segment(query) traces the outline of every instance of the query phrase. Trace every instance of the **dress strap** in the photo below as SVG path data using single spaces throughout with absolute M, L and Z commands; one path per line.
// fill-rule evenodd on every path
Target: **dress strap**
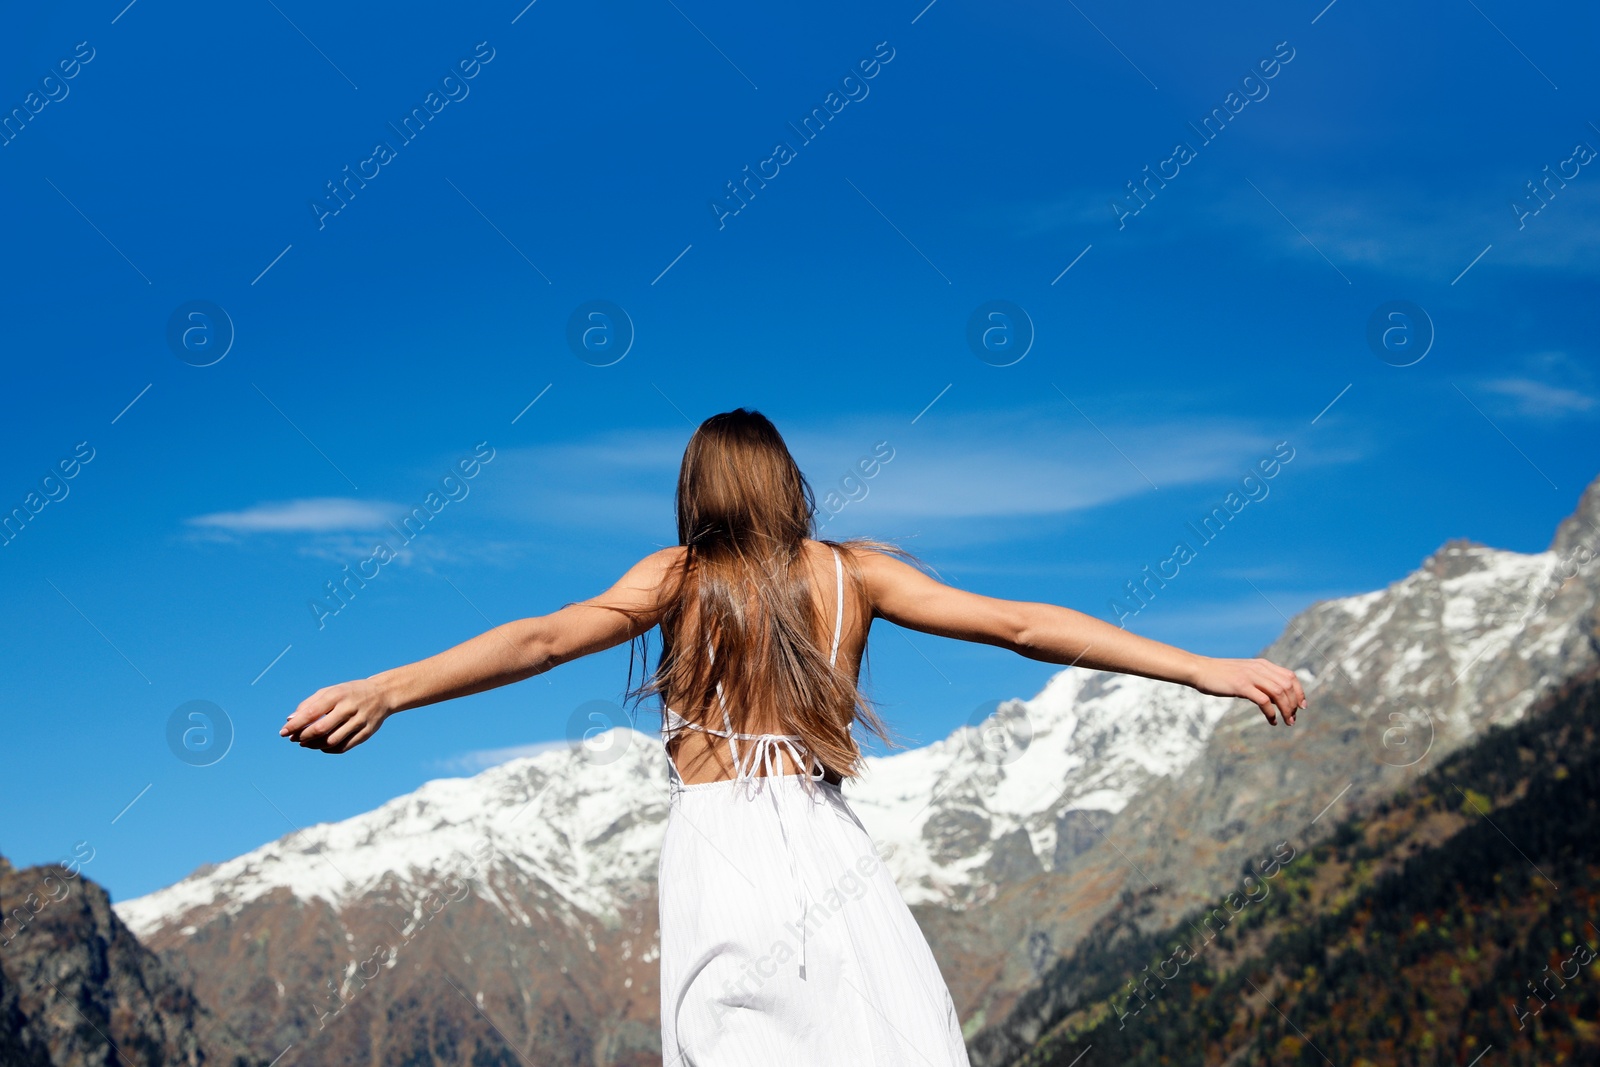
M 842 562 L 837 548 L 830 545 L 836 565 L 836 618 L 830 654 L 830 666 L 835 665 L 842 633 L 843 611 L 844 581 Z
M 670 733 L 682 729 L 692 729 L 711 735 L 726 738 L 731 737 L 741 740 L 757 740 L 768 738 L 777 741 L 791 741 L 798 742 L 804 739 L 798 735 L 738 733 L 706 726 L 686 719 L 669 707 L 666 711 L 667 718 L 666 731 Z

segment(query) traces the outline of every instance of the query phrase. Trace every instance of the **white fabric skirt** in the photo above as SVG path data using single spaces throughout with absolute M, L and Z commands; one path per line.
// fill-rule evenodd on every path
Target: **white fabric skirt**
M 817 1067 L 822 1064 L 969 1067 L 953 1002 L 930 949 L 883 861 L 837 785 L 786 775 L 692 785 L 672 774 L 670 811 L 659 866 L 662 1043 L 664 1067 Z

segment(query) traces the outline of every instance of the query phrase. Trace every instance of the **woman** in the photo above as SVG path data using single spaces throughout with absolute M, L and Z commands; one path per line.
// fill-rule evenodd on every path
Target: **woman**
M 897 558 L 894 547 L 862 539 L 839 543 L 810 540 L 815 512 L 811 491 L 775 427 L 761 414 L 741 409 L 706 419 L 686 446 L 675 497 L 680 545 L 652 553 L 598 598 L 500 626 L 429 659 L 320 690 L 290 715 L 280 734 L 306 747 L 340 754 L 369 739 L 393 713 L 508 684 L 661 629 L 658 669 L 630 695 L 662 698 L 671 798 L 659 867 L 662 1050 L 667 1065 L 967 1064 L 958 1018 L 928 945 L 840 788 L 864 770 L 852 724 L 889 739 L 856 683 L 870 625 L 877 618 L 931 634 L 998 645 L 1033 659 L 1142 675 L 1255 702 L 1270 723 L 1292 723 L 1306 700 L 1293 672 L 1261 659 L 1212 659 L 1140 637 L 1064 607 L 991 598 L 947 587 Z

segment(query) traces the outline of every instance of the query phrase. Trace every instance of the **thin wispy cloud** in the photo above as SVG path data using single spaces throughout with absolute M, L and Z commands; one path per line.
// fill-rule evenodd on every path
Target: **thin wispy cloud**
M 875 516 L 899 519 L 941 519 L 1002 518 L 1082 512 L 1175 485 L 1189 484 L 1246 472 L 1257 456 L 1270 454 L 1273 444 L 1265 435 L 1226 425 L 1181 427 L 1171 423 L 1101 425 L 1102 433 L 1069 409 L 1056 425 L 1010 426 L 1005 430 L 977 425 L 903 442 L 892 462 L 872 481 L 866 501 Z M 824 477 L 818 490 L 832 488 Z
M 942 416 L 937 429 L 911 426 L 902 414 L 865 415 L 779 427 L 812 485 L 821 507 L 831 492 L 859 494 L 847 507 L 851 516 L 897 523 L 1061 515 L 1091 510 L 1168 487 L 1220 482 L 1244 476 L 1258 459 L 1270 455 L 1279 438 L 1235 418 L 1145 416 L 1138 401 L 1122 400 L 1118 412 L 1103 413 L 1099 403 L 1092 423 L 1064 400 L 1035 407 Z M 686 427 L 659 431 L 633 431 L 560 446 L 502 450 L 504 481 L 530 490 L 496 494 L 495 508 L 518 520 L 671 535 L 674 481 L 688 432 Z M 878 441 L 886 441 L 894 456 L 869 480 L 852 480 L 848 486 L 865 485 L 866 496 L 843 484 Z
M 1586 275 L 1600 273 L 1600 189 L 1570 186 L 1538 216 L 1523 219 L 1521 229 L 1511 203 L 1521 191 L 1517 181 L 1506 176 L 1482 195 L 1449 195 L 1377 189 L 1301 194 L 1295 221 L 1335 263 L 1354 264 L 1448 280 L 1488 245 L 1493 245 L 1481 264 L 1560 271 Z M 1297 234 L 1273 238 L 1286 253 L 1300 254 L 1303 241 Z
M 324 497 L 260 503 L 241 510 L 209 513 L 185 520 L 189 526 L 241 534 L 256 533 L 322 533 L 352 530 L 376 530 L 382 528 L 386 521 L 404 509 L 392 503 L 337 497 Z
M 387 566 L 433 573 L 473 566 L 516 566 L 529 551 L 525 538 L 487 536 L 457 528 L 478 506 L 455 503 L 420 530 L 412 510 L 389 502 L 341 498 L 307 498 L 257 504 L 245 509 L 204 514 L 185 520 L 186 540 L 217 543 L 326 561 L 337 567 L 373 557 L 381 543 L 389 554 Z
M 1335 264 L 1448 281 L 1487 245 L 1494 244 L 1483 264 L 1569 272 L 1584 275 L 1600 274 L 1600 188 L 1571 183 L 1535 215 L 1520 216 L 1511 206 L 1525 195 L 1523 179 L 1511 174 L 1485 176 L 1478 184 L 1483 193 L 1444 193 L 1435 189 L 1374 184 L 1363 187 L 1316 188 L 1303 182 L 1262 188 L 1294 223 L 1292 228 L 1236 174 L 1199 174 L 1189 187 L 1158 192 L 1143 212 L 1119 230 L 1107 202 L 1121 190 L 1095 188 L 1071 190 L 1055 200 L 1014 204 L 988 212 L 1019 238 L 1073 236 L 1106 252 L 1199 240 L 1214 242 L 1221 233 L 1248 240 L 1263 256 L 1303 260 L 1309 253 L 1307 238 Z
M 1553 351 L 1540 353 L 1520 359 L 1515 373 L 1479 380 L 1477 388 L 1493 397 L 1502 413 L 1514 416 L 1544 420 L 1556 420 L 1582 415 L 1596 409 L 1598 400 L 1593 371 L 1564 352 Z
M 1541 418 L 1557 418 L 1590 410 L 1596 405 L 1595 397 L 1571 389 L 1525 378 L 1504 378 L 1482 382 L 1483 388 L 1512 400 L 1518 414 Z

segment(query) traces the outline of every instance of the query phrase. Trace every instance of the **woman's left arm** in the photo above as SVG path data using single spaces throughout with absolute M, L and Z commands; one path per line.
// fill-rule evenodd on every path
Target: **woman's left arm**
M 280 735 L 305 747 L 335 754 L 346 752 L 370 738 L 392 714 L 518 682 L 564 663 L 627 642 L 655 626 L 668 602 L 684 549 L 676 546 L 656 552 L 637 563 L 604 594 L 545 615 L 502 624 L 434 656 L 361 679 L 324 687 L 301 702 L 280 730 Z

